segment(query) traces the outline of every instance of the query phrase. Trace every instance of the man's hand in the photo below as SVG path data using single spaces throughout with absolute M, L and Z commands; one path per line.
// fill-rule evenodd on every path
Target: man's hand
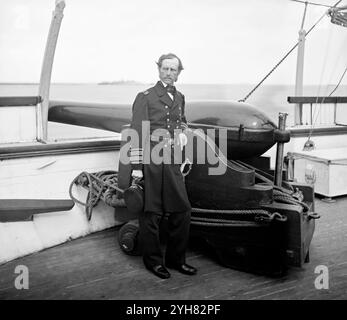
M 132 173 L 132 177 L 135 178 L 139 178 L 137 179 L 143 178 L 143 171 L 141 170 L 133 170 Z
M 188 139 L 186 135 L 186 134 L 181 132 L 180 134 L 179 132 L 178 138 L 179 144 L 181 148 L 182 151 L 184 147 L 188 142 Z

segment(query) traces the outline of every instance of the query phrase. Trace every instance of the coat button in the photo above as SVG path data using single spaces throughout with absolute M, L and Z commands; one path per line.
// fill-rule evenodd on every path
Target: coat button
M 170 125 L 166 126 L 169 128 L 170 128 Z
M 165 106 L 166 110 L 168 107 L 169 106 Z

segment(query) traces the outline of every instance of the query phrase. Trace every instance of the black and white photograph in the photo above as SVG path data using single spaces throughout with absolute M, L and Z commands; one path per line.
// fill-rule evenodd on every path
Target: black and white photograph
M 171 0 L 128 0 L 0 0 L 0 302 L 4 300 L 111 300 L 120 308 L 114 312 L 120 316 L 180 317 L 185 315 L 217 317 L 230 312 L 232 300 L 347 300 L 347 0 Z

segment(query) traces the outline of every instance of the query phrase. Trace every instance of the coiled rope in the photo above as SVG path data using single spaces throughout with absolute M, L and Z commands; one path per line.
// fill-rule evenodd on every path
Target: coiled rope
M 101 171 L 94 173 L 83 172 L 74 178 L 70 185 L 69 190 L 69 194 L 71 198 L 74 202 L 79 204 L 85 207 L 85 210 L 88 220 L 90 220 L 92 215 L 93 208 L 98 204 L 101 198 L 107 205 L 114 207 L 125 207 L 125 203 L 122 197 L 124 191 L 118 187 L 118 171 Z M 72 189 L 75 184 L 83 187 L 88 190 L 86 202 L 82 202 L 73 195 Z

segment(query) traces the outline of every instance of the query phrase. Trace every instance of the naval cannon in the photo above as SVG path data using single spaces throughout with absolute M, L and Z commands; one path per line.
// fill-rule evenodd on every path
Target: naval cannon
M 200 136 L 195 142 L 203 138 L 201 131 L 208 137 L 208 129 L 215 130 L 214 138 L 215 148 L 205 138 L 207 149 L 212 148 L 221 161 L 225 161 L 226 170 L 223 174 L 212 175 L 208 172 L 214 167 L 206 161 L 202 164 L 192 161 L 185 179 L 188 196 L 192 206 L 191 229 L 191 238 L 204 240 L 217 255 L 221 263 L 226 266 L 252 272 L 274 275 L 284 275 L 288 265 L 300 266 L 309 259 L 309 245 L 313 235 L 315 223 L 314 219 L 318 217 L 314 212 L 313 189 L 307 185 L 299 185 L 282 180 L 283 144 L 290 139 L 289 132 L 284 129 L 285 118 L 282 114 L 278 127 L 263 113 L 254 107 L 243 103 L 219 102 L 210 102 L 204 105 L 197 102 L 187 106 L 187 117 L 190 121 L 189 128 L 200 130 Z M 137 241 L 138 224 L 133 220 L 120 229 L 118 240 L 124 252 L 131 254 L 139 254 L 140 250 Z M 269 159 L 260 156 L 276 143 L 279 145 L 275 173 L 270 170 Z M 141 199 L 135 187 L 127 201 L 135 203 L 135 211 L 141 209 Z M 228 147 L 225 156 L 221 154 L 219 148 L 223 144 Z M 221 130 L 227 131 L 224 136 L 219 135 Z M 127 178 L 124 187 L 131 182 Z M 194 154 L 193 159 L 198 158 L 198 154 Z M 193 150 L 197 152 L 198 148 L 194 146 Z M 127 169 L 120 167 L 120 172 Z M 163 225 L 165 229 L 165 218 Z
M 207 150 L 212 150 L 218 160 L 216 164 L 211 164 L 207 161 L 199 164 L 196 160 L 199 155 L 194 144 L 193 162 L 187 165 L 189 173 L 184 177 L 189 199 L 192 205 L 191 234 L 194 239 L 201 239 L 216 252 L 220 262 L 226 266 L 252 272 L 275 275 L 283 275 L 289 266 L 301 266 L 309 260 L 309 246 L 315 229 L 315 219 L 319 217 L 314 211 L 314 197 L 313 188 L 308 185 L 300 185 L 286 180 L 282 171 L 283 161 L 283 144 L 290 140 L 289 132 L 285 130 L 285 118 L 281 118 L 278 126 L 260 110 L 250 104 L 226 101 L 195 101 L 186 103 L 186 115 L 189 127 L 198 137 L 192 141 L 197 144 L 203 139 Z M 119 132 L 129 124 L 131 116 L 131 105 L 99 105 L 51 101 L 50 105 L 49 120 Z M 119 190 L 125 190 L 123 195 L 129 214 L 129 221 L 119 229 L 118 241 L 123 251 L 128 254 L 140 254 L 140 245 L 138 241 L 138 224 L 135 216 L 141 210 L 143 189 L 131 179 L 131 167 L 120 162 L 117 180 Z M 271 170 L 269 158 L 261 156 L 277 143 L 278 147 L 275 173 Z M 209 171 L 217 166 L 223 161 L 226 169 L 222 174 L 211 175 Z M 213 130 L 214 134 L 210 136 L 209 131 Z

